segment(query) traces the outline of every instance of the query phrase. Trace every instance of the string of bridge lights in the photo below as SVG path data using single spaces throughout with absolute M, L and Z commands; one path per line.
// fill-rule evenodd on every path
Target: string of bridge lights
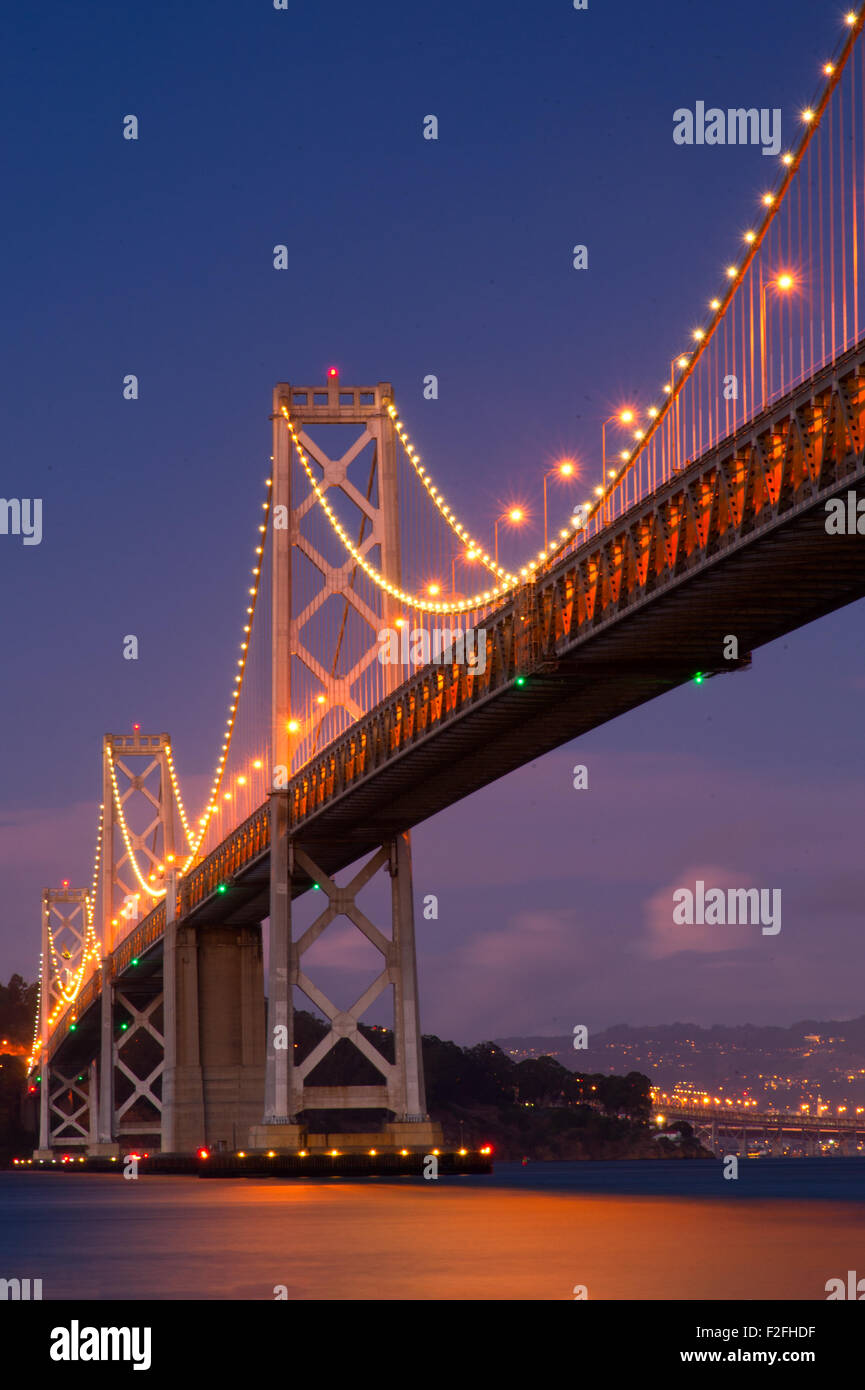
M 103 848 L 104 830 L 104 804 L 100 804 L 93 872 L 92 872 L 90 893 L 86 896 L 85 903 L 88 922 L 92 927 L 98 885 L 101 868 L 101 860 Z
M 49 1025 L 55 1022 L 64 1005 L 73 1004 L 80 991 L 87 965 L 92 960 L 99 966 L 101 958 L 100 945 L 95 933 L 94 920 L 94 909 L 101 867 L 104 831 L 104 805 L 100 804 L 94 863 L 90 892 L 85 895 L 84 904 L 86 925 L 81 957 L 77 977 L 72 985 L 62 983 L 62 966 L 58 954 L 50 919 L 50 908 L 43 909 L 48 920 L 46 924 L 49 944 L 49 957 L 54 963 L 54 976 L 60 990 L 61 998 L 50 1014 L 47 1021 Z M 41 1044 L 40 1029 L 42 985 L 42 968 L 44 956 L 41 952 L 33 1037 L 27 1065 L 28 1074 L 37 1058 Z
M 68 982 L 64 985 L 61 980 L 62 965 L 56 947 L 49 915 L 47 926 L 50 955 L 54 963 L 54 975 L 61 997 L 53 1012 L 49 1017 L 49 1023 L 61 1012 L 64 1006 L 73 1003 L 79 992 L 87 965 L 92 958 L 98 963 L 100 959 L 100 947 L 91 921 L 86 924 L 79 967 L 74 984 Z M 46 908 L 46 916 L 51 911 Z
M 586 515 L 578 528 L 582 530 L 604 505 L 655 434 L 688 380 L 724 316 L 735 293 L 748 271 L 784 199 L 823 114 L 862 26 L 863 13 L 850 10 L 845 16 L 845 22 L 852 32 L 845 41 L 837 62 L 825 61 L 822 70 L 827 79 L 820 99 L 799 113 L 806 128 L 796 152 L 786 151 L 780 158 L 786 173 L 777 191 L 764 193 L 761 200 L 767 211 L 758 230 L 748 229 L 744 234 L 744 241 L 749 249 L 741 265 L 729 265 L 725 272 L 730 283 L 723 298 L 714 297 L 708 304 L 714 316 L 707 328 L 698 327 L 692 330 L 692 337 L 698 345 L 692 354 L 680 353 L 674 361 L 682 374 L 675 385 L 666 382 L 662 388 L 668 398 L 662 407 L 652 406 L 647 412 L 653 422 L 646 430 L 638 429 L 633 432 L 638 446 L 621 452 L 622 466 L 611 474 L 611 482 L 595 488 L 597 501 L 583 503 L 580 510 Z M 789 290 L 795 285 L 792 274 L 782 274 L 776 279 L 780 289 Z M 621 423 L 629 423 L 635 412 L 624 409 L 617 417 Z M 549 555 L 562 549 L 564 541 L 549 550 Z
M 570 526 L 560 529 L 558 538 L 519 568 L 519 578 L 532 579 L 539 565 L 555 558 L 571 540 L 583 532 L 607 503 L 660 428 L 702 357 L 756 256 L 792 182 L 840 76 L 862 24 L 862 12 L 850 11 L 844 17 L 851 31 L 836 62 L 826 61 L 821 69 L 827 80 L 820 98 L 799 113 L 806 129 L 796 151 L 785 151 L 780 158 L 785 173 L 778 190 L 761 195 L 766 213 L 758 230 L 748 229 L 744 234 L 747 251 L 742 261 L 726 268 L 728 283 L 722 296 L 715 295 L 708 303 L 713 316 L 707 327 L 693 328 L 691 335 L 697 346 L 691 353 L 681 353 L 673 360 L 681 375 L 662 387 L 667 400 L 647 408 L 648 426 L 634 429 L 635 448 L 620 451 L 620 467 L 609 470 L 609 478 L 594 489 L 595 496 L 574 508 Z M 480 560 L 501 582 L 491 589 L 452 603 L 431 602 L 429 597 L 408 595 L 397 587 L 364 558 L 339 522 L 316 479 L 285 405 L 282 409 L 296 449 L 317 498 L 341 543 L 373 582 L 407 606 L 420 611 L 454 613 L 482 607 L 516 587 L 520 579 L 493 561 L 451 511 L 410 441 L 394 404 L 387 408 L 408 459 L 441 516 L 468 550 L 467 558 Z M 791 274 L 780 274 L 777 283 L 782 290 L 792 289 L 795 280 Z M 626 408 L 613 417 L 625 425 L 632 422 L 636 412 Z
M 49 960 L 53 962 L 53 975 L 61 996 L 46 1020 L 49 1026 L 54 1023 L 64 1007 L 74 1003 L 80 990 L 88 964 L 92 960 L 98 965 L 101 959 L 100 945 L 95 933 L 94 920 L 94 908 L 101 867 L 104 832 L 104 804 L 99 807 L 98 826 L 90 891 L 84 897 L 85 921 L 85 931 L 77 977 L 72 984 L 62 982 L 63 967 L 57 950 L 50 918 L 50 908 L 44 908 L 49 946 Z M 33 1036 L 30 1055 L 27 1064 L 28 1074 L 36 1060 L 42 1041 L 40 1035 L 43 953 L 40 952 L 39 974 Z
M 663 385 L 668 400 L 647 410 L 651 425 L 634 431 L 636 448 L 620 452 L 621 465 L 601 487 L 595 488 L 596 500 L 583 503 L 575 512 L 570 527 L 560 529 L 559 538 L 519 569 L 519 577 L 497 564 L 458 520 L 423 465 L 393 404 L 387 409 L 410 464 L 442 517 L 469 552 L 468 558 L 479 560 L 499 581 L 492 588 L 455 603 L 431 602 L 429 597 L 409 595 L 391 583 L 364 558 L 338 520 L 314 474 L 285 406 L 282 411 L 300 460 L 317 499 L 343 546 L 374 583 L 405 605 L 420 611 L 443 613 L 461 612 L 486 606 L 518 585 L 520 578 L 532 578 L 539 565 L 559 553 L 568 542 L 587 527 L 650 442 L 686 384 L 756 256 L 816 130 L 862 26 L 862 12 L 850 11 L 844 17 L 851 31 L 836 62 L 825 62 L 822 71 L 827 80 L 820 99 L 800 113 L 806 130 L 795 152 L 786 151 L 780 159 L 786 173 L 777 191 L 764 193 L 761 200 L 767 211 L 759 228 L 743 233 L 748 250 L 740 265 L 728 265 L 726 293 L 709 301 L 714 316 L 707 327 L 691 330 L 697 348 L 674 359 L 681 373 L 677 380 Z M 180 872 L 186 873 L 197 855 L 218 802 L 235 725 L 260 583 L 260 559 L 271 514 L 272 479 L 268 479 L 264 524 L 259 525 L 261 540 L 255 551 L 257 559 L 243 634 L 222 746 L 204 813 L 198 819 L 198 833 L 191 828 L 182 799 L 170 746 L 166 750 L 170 779 L 190 853 Z M 60 997 L 48 1017 L 49 1027 L 78 994 L 88 962 L 101 959 L 93 923 L 94 909 L 104 847 L 104 806 L 100 806 L 97 842 L 90 893 L 85 898 L 86 926 L 80 966 L 74 986 L 60 984 Z M 165 896 L 165 890 L 145 880 L 136 860 L 119 793 L 113 755 L 109 752 L 113 800 L 125 847 L 140 886 L 154 901 Z M 39 984 L 29 1071 L 38 1056 L 44 957 L 40 955 Z M 49 915 L 48 938 L 57 981 L 61 971 Z M 626 424 L 634 419 L 634 411 L 622 409 L 615 418 Z M 784 288 L 792 288 L 793 276 L 786 275 Z
M 155 899 L 164 896 L 166 889 L 154 888 L 146 881 L 139 867 L 134 851 L 120 796 L 113 751 L 109 745 L 108 752 L 109 768 L 112 786 L 113 801 L 117 820 L 130 863 L 141 887 Z
M 516 586 L 518 579 L 504 571 L 505 581 L 465 599 L 449 603 L 436 601 L 426 596 L 411 595 L 388 580 L 375 566 L 371 564 L 353 542 L 327 500 L 324 489 L 318 483 L 287 408 L 283 406 L 282 411 L 296 451 L 316 497 L 332 528 L 345 549 L 356 563 L 378 587 L 407 607 L 423 612 L 448 613 L 465 612 L 487 606 Z
M 265 512 L 264 522 L 259 525 L 260 542 L 255 548 L 256 563 L 251 570 L 255 583 L 250 589 L 242 640 L 239 645 L 241 654 L 237 661 L 238 669 L 233 679 L 233 686 L 222 744 L 205 808 L 198 820 L 197 834 L 191 827 L 182 796 L 170 743 L 164 747 L 172 789 L 190 853 L 178 871 L 181 875 L 187 873 L 196 858 L 212 817 L 218 808 L 218 801 L 234 730 L 246 666 L 253 621 L 260 587 L 261 559 L 271 511 L 272 479 L 266 479 L 268 492 L 262 506 Z M 115 809 L 127 854 L 139 884 L 152 899 L 159 900 L 165 896 L 167 888 L 154 885 L 152 873 L 146 880 L 135 855 L 120 798 L 112 751 L 108 751 Z M 167 855 L 167 862 L 174 863 L 174 855 Z
M 507 571 L 487 554 L 483 552 L 480 543 L 474 539 L 463 525 L 459 522 L 428 474 L 410 440 L 398 415 L 394 404 L 390 404 L 387 409 L 404 450 L 414 470 L 442 517 L 470 552 L 469 558 L 478 559 L 487 569 L 510 587 L 514 587 L 518 582 L 517 576 Z
M 247 594 L 250 600 L 246 608 L 246 622 L 243 626 L 243 639 L 240 644 L 241 655 L 237 662 L 238 670 L 235 674 L 222 745 L 206 806 L 198 821 L 198 831 L 196 836 L 188 830 L 185 812 L 181 813 L 190 848 L 190 854 L 183 864 L 181 872 L 186 874 L 197 856 L 211 820 L 218 807 L 218 802 L 236 721 L 240 695 L 242 690 L 252 630 L 260 587 L 261 560 L 272 509 L 272 478 L 268 478 L 265 485 L 268 490 L 262 506 L 265 516 L 258 528 L 260 539 L 255 551 L 256 562 L 251 571 L 255 582 Z M 171 759 L 169 758 L 170 773 L 179 799 L 179 790 Z
M 40 1035 L 42 984 L 44 954 L 40 952 L 36 1003 L 33 1034 L 30 1054 L 27 1061 L 26 1071 L 29 1075 L 38 1057 L 42 1042 Z
M 199 832 L 197 837 L 189 824 L 169 743 L 165 749 L 171 784 L 186 839 L 191 852 L 181 871 L 185 873 L 196 856 L 210 819 L 215 810 L 231 740 L 246 663 L 249 640 L 259 587 L 260 563 L 270 512 L 270 499 L 272 495 L 269 491 L 264 506 L 266 519 L 259 527 L 261 542 L 255 549 L 257 563 L 252 572 L 256 582 L 250 593 L 251 601 L 247 606 L 239 669 L 235 677 L 226 731 L 206 811 L 199 820 Z M 94 911 L 104 849 L 104 803 L 99 808 L 97 839 L 90 893 L 85 896 L 86 928 L 80 964 L 74 981 L 62 983 L 63 967 L 56 948 L 50 917 L 48 924 L 49 956 L 60 998 L 48 1016 L 47 1025 L 52 1026 L 65 1008 L 74 1003 L 80 991 L 88 964 L 93 961 L 98 967 L 102 954 L 94 929 Z M 153 885 L 153 874 L 146 880 L 138 863 L 122 804 L 113 753 L 110 747 L 108 751 L 113 802 L 124 845 L 134 873 L 142 889 L 156 902 L 165 896 L 167 890 Z M 41 996 L 44 958 L 40 953 L 39 984 L 31 1054 L 28 1060 L 28 1073 L 37 1059 L 42 1040 L 40 1036 Z M 174 855 L 167 855 L 167 862 L 174 862 Z M 267 479 L 267 488 L 272 488 L 272 479 Z
M 173 761 L 171 746 L 167 744 L 164 749 L 172 788 L 188 847 L 194 851 L 194 836 L 188 821 Z

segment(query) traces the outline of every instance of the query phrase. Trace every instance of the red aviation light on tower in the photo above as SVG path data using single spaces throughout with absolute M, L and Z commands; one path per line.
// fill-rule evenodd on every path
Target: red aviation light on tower
M 133 731 L 137 733 L 138 732 L 140 731 L 140 724 L 138 723 L 134 723 L 132 727 L 133 727 Z
M 339 378 L 339 371 L 337 367 L 333 366 L 328 369 L 328 380 L 331 382 L 337 382 Z
M 69 886 L 69 880 L 63 880 L 62 883 L 62 887 L 66 890 Z

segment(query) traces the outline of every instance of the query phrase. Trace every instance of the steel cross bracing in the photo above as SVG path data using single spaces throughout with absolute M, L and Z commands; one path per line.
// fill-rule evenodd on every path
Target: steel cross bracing
M 849 490 L 865 496 L 865 342 L 682 471 L 600 534 L 565 556 L 487 619 L 487 665 L 482 674 L 457 666 L 426 666 L 299 771 L 287 785 L 288 823 L 328 875 L 506 772 L 702 672 L 722 671 L 724 636 L 735 633 L 742 654 L 865 594 L 865 560 L 858 538 L 826 535 L 824 502 Z M 217 920 L 216 886 L 231 883 L 235 915 L 258 921 L 267 913 L 270 810 L 266 802 L 181 882 L 177 917 Z M 131 955 L 133 940 L 159 941 L 165 909 L 157 907 L 129 937 L 124 954 Z M 101 988 L 94 976 L 75 1003 L 80 1015 Z M 59 1047 L 68 1030 L 71 1009 L 52 1034 L 51 1049 Z M 304 892 L 311 884 L 295 874 L 291 892 Z
M 733 1107 L 721 1109 L 699 1106 L 676 1106 L 667 1111 L 670 1119 L 684 1118 L 692 1122 L 717 1124 L 718 1128 L 760 1128 L 771 1126 L 790 1131 L 865 1134 L 865 1117 L 847 1116 L 814 1115 L 766 1111 L 746 1111 Z
M 95 1063 L 90 1063 L 85 1074 L 66 1076 L 53 1066 L 46 1077 L 47 1123 L 40 1136 L 40 1148 L 45 1149 L 53 1145 L 68 1147 L 88 1144 L 93 1137 L 96 1094 L 96 1072 Z
M 174 856 L 174 798 L 169 765 L 170 737 L 166 734 L 146 735 L 137 731 L 131 735 L 105 735 L 103 742 L 103 796 L 105 821 L 100 932 L 105 951 L 110 952 L 127 929 L 139 920 L 150 898 L 146 885 L 152 881 L 156 897 L 164 885 L 160 873 L 167 859 Z M 134 796 L 138 805 L 145 805 L 149 820 L 142 830 L 135 830 L 129 822 L 126 806 Z M 148 785 L 156 773 L 157 793 Z M 128 765 L 135 762 L 136 770 Z
M 40 1024 L 43 1036 L 53 1010 L 63 1005 L 64 991 L 70 992 L 76 973 L 82 969 L 88 934 L 87 912 L 88 898 L 87 889 L 43 889 L 42 900 L 43 922 L 42 1018 Z
M 604 719 L 579 677 L 579 663 L 586 660 L 586 678 L 638 682 L 631 705 L 691 678 L 695 672 L 724 670 L 723 637 L 737 634 L 742 653 L 865 593 L 865 572 L 856 539 L 826 535 L 824 501 L 842 489 L 862 486 L 865 421 L 865 345 L 790 396 L 718 449 L 700 459 L 591 543 L 571 553 L 486 621 L 488 661 L 483 675 L 461 666 L 426 666 L 307 765 L 289 784 L 290 827 L 316 837 L 337 832 L 358 855 L 379 831 L 414 824 L 461 796 Z M 188 913 L 210 896 L 216 883 L 236 875 L 266 852 L 267 808 L 263 806 L 184 882 L 181 911 Z M 705 602 L 689 621 L 676 600 L 664 626 L 647 622 L 645 634 L 613 647 L 612 631 L 701 574 L 712 575 Z M 481 741 L 485 726 L 498 739 L 482 767 L 476 753 L 469 778 L 448 767 L 452 745 L 436 758 L 433 745 L 453 726 L 471 721 Z M 763 596 L 753 587 L 745 552 L 762 540 Z M 373 807 L 391 818 L 351 833 Z M 542 705 L 544 727 L 530 732 L 526 721 Z M 491 708 L 499 700 L 509 705 L 502 725 L 493 719 Z M 791 560 L 783 561 L 784 531 L 791 535 Z M 431 767 L 442 777 L 438 787 L 426 784 Z M 390 770 L 382 798 L 373 790 Z M 729 597 L 712 592 L 729 581 Z M 529 678 L 525 688 L 514 686 L 519 675 Z M 390 811 L 380 804 L 391 794 Z
M 321 467 L 320 493 L 341 492 L 352 506 L 361 556 L 378 548 L 382 568 L 396 584 L 401 574 L 398 494 L 394 426 L 387 409 L 392 402 L 392 388 L 388 382 L 369 388 L 345 387 L 332 375 L 325 389 L 280 383 L 273 391 L 273 519 L 271 564 L 272 646 L 271 748 L 274 777 L 271 786 L 285 788 L 289 768 L 299 767 L 318 747 L 324 718 L 333 719 L 341 710 L 344 722 L 357 720 L 363 713 L 358 684 L 377 659 L 376 632 L 397 614 L 395 601 L 379 591 L 365 599 L 358 586 L 358 564 L 341 551 L 339 563 L 331 563 L 303 525 L 319 518 L 316 494 L 308 488 L 296 499 L 292 482 L 293 445 L 284 411 L 300 429 L 300 447 Z M 293 662 L 306 668 L 325 710 L 297 737 L 288 736 L 295 704 L 301 708 L 303 691 L 294 691 Z M 342 625 L 334 651 L 313 652 L 314 621 L 335 598 L 342 602 Z M 308 429 L 357 428 L 360 432 L 340 458 L 332 458 Z M 359 652 L 344 638 L 350 610 L 369 637 Z M 350 466 L 363 454 L 369 467 L 365 496 L 349 477 Z M 317 579 L 313 591 L 305 591 L 296 574 L 301 556 Z

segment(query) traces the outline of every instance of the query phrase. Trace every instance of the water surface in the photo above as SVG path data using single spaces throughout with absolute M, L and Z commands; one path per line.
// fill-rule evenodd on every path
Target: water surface
M 276 1285 L 286 1285 L 289 1299 L 572 1299 L 575 1284 L 585 1285 L 591 1299 L 825 1299 L 825 1282 L 855 1269 L 865 1277 L 865 1159 L 741 1161 L 738 1181 L 724 1181 L 720 1161 L 499 1164 L 493 1177 L 373 1180 L 203 1180 L 187 1178 L 55 1173 L 0 1173 L 0 1277 L 42 1277 L 45 1299 L 273 1299 Z

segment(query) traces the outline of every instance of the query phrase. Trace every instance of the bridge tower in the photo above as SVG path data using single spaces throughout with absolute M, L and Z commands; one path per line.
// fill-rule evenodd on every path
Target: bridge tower
M 115 1155 L 121 1133 L 138 1141 L 160 1134 L 162 1122 L 165 1061 L 164 988 L 159 975 L 121 982 L 112 975 L 113 953 L 162 895 L 175 863 L 175 791 L 169 734 L 143 734 L 137 726 L 131 735 L 105 734 L 102 751 L 103 829 L 99 906 L 102 965 L 98 1121 L 90 1152 Z
M 40 1001 L 38 1024 L 41 1044 L 39 1074 L 39 1145 L 36 1156 L 51 1155 L 53 1145 L 71 1147 L 90 1143 L 95 1135 L 97 1094 L 95 1062 L 69 1074 L 50 1061 L 46 1044 L 53 1019 L 65 1011 L 78 979 L 85 971 L 89 961 L 98 959 L 98 944 L 94 935 L 92 917 L 93 906 L 86 889 L 74 889 L 65 884 L 59 889 L 44 889 L 42 895 Z
M 300 458 L 286 420 L 290 418 L 301 450 L 321 469 L 316 481 L 323 494 L 334 489 L 353 507 L 358 549 L 363 556 L 378 548 L 377 566 L 393 586 L 401 580 L 400 542 L 395 429 L 387 408 L 392 402 L 392 386 L 343 387 L 334 368 L 324 389 L 278 384 L 273 392 L 272 603 L 272 760 L 270 886 L 270 944 L 264 1124 L 251 1130 L 250 1147 L 294 1149 L 307 1138 L 300 1119 L 305 1111 L 381 1109 L 394 1115 L 381 1139 L 420 1149 L 442 1141 L 426 1111 L 418 1007 L 409 834 L 398 833 L 381 845 L 347 884 L 337 885 L 317 863 L 315 840 L 293 834 L 285 774 L 298 767 L 304 737 L 310 753 L 308 704 L 295 688 L 311 675 L 317 703 L 352 720 L 365 712 L 356 689 L 364 672 L 377 659 L 376 633 L 397 620 L 396 599 L 357 584 L 357 565 L 344 553 L 332 560 L 309 524 L 319 505 L 308 484 L 296 496 L 293 481 Z M 306 972 L 302 956 L 338 917 L 347 918 L 383 956 L 382 970 L 350 1008 L 340 1010 Z M 381 1076 L 381 1084 L 337 1087 L 312 1084 L 310 1074 L 342 1039 L 348 1039 Z M 293 1011 L 296 987 L 328 1018 L 329 1032 L 300 1064 L 294 1062 Z M 362 1015 L 387 987 L 393 988 L 394 1060 L 392 1064 L 358 1029 Z M 355 901 L 360 890 L 381 870 L 390 876 L 390 924 L 385 931 L 372 923 Z M 328 602 L 342 611 L 335 650 L 325 662 L 311 652 L 306 630 Z M 322 912 L 295 940 L 292 921 L 292 899 L 314 886 L 322 892 Z M 357 437 L 334 459 L 310 431 L 322 426 L 352 426 Z M 370 465 L 365 493 L 348 473 L 361 454 Z M 348 620 L 361 635 L 339 662 Z M 395 667 L 382 668 L 388 691 L 400 681 Z M 312 575 L 317 575 L 317 593 L 309 593 Z

